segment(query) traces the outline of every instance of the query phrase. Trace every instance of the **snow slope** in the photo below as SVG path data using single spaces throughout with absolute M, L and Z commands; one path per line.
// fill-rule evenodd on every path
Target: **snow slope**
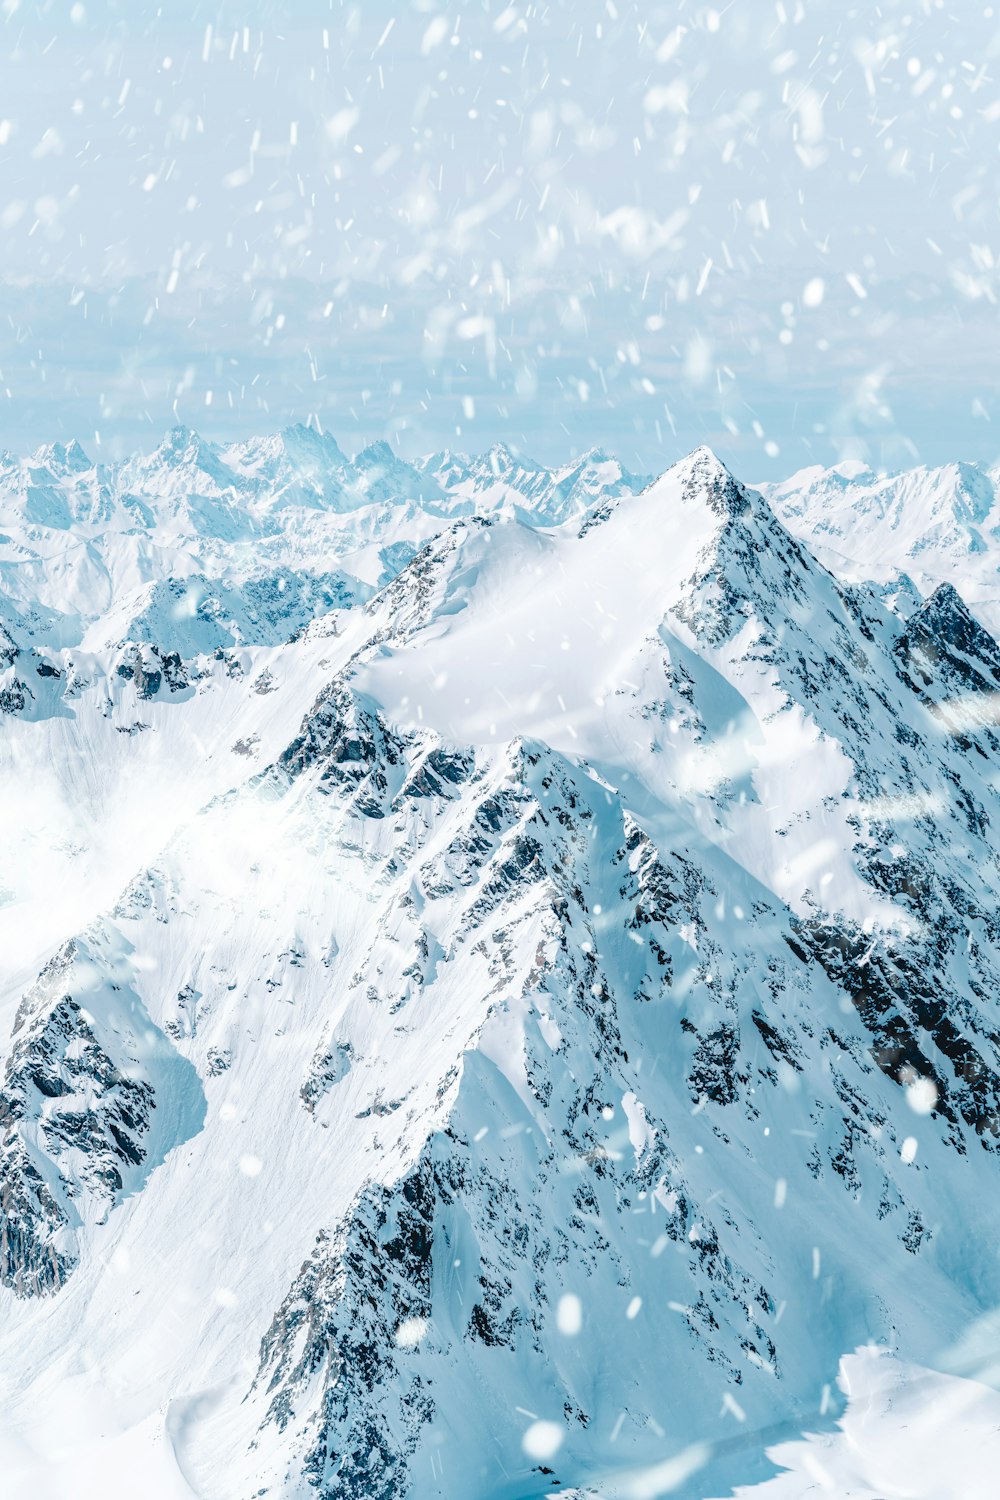
M 973 1496 L 982 1473 L 964 1451 L 995 1410 L 979 1350 L 1000 1297 L 996 1179 L 1000 1108 L 996 714 L 1000 648 L 947 583 L 930 594 L 839 580 L 704 448 L 637 493 L 603 457 L 551 478 L 514 456 L 435 460 L 402 474 L 388 449 L 347 461 L 331 440 L 301 431 L 223 451 L 177 432 L 157 454 L 101 477 L 76 450 L 19 467 L 7 498 L 35 572 L 11 574 L 0 739 L 10 839 L 0 920 L 9 957 L 0 1001 L 0 1449 L 11 1494 L 135 1492 L 168 1496 L 447 1500 L 804 1493 L 822 1466 L 837 1494 L 888 1494 L 905 1416 L 974 1392 L 965 1428 L 952 1421 L 937 1443 Z M 265 629 L 246 586 L 270 539 L 303 577 L 355 579 L 331 608 L 313 591 Z M 168 601 L 195 576 L 225 588 L 227 633 Z M 382 579 L 322 550 L 324 517 L 368 557 L 398 547 Z M 910 1453 L 897 1493 L 948 1494 Z M 71 610 L 42 576 L 41 547 L 63 559 Z
M 995 1493 L 997 1464 L 1000 1459 L 1000 1394 L 978 1382 L 924 1369 L 885 1356 L 884 1351 L 866 1349 L 842 1360 L 838 1383 L 849 1404 L 837 1431 L 774 1447 L 771 1457 L 785 1472 L 775 1479 L 735 1491 L 742 1500 L 797 1500 L 806 1495 L 836 1495 L 848 1500 L 900 1500 L 925 1495 L 947 1500 L 989 1500 Z

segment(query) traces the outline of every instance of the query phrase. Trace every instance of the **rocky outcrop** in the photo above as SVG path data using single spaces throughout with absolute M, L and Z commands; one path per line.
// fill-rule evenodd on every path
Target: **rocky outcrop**
M 0 1085 L 0 1281 L 22 1298 L 58 1291 L 79 1261 L 79 1230 L 88 1223 L 103 1221 L 130 1185 L 139 1183 L 150 1158 L 150 1138 L 156 1108 L 157 1038 L 141 1008 L 102 968 L 101 944 L 84 939 L 71 941 L 51 960 L 21 1003 Z

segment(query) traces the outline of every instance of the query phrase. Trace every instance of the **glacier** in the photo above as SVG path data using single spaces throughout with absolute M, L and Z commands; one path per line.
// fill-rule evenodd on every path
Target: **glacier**
M 999 476 L 973 464 L 881 476 L 849 464 L 750 489 L 703 447 L 651 479 L 598 449 L 551 470 L 504 446 L 406 463 L 380 442 L 349 459 L 330 435 L 299 428 L 223 446 L 178 427 L 151 454 L 96 466 L 76 443 L 0 459 L 0 927 L 6 960 L 0 1006 L 0 1461 L 12 1496 L 145 1494 L 206 1500 L 403 1500 L 833 1495 L 992 1496 L 998 1421 L 996 1160 L 1000 1139 L 997 775 L 1000 746 Z

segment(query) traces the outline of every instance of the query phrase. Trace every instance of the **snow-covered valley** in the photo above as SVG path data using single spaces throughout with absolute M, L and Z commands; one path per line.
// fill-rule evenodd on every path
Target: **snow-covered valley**
M 996 825 L 1000 763 L 1000 505 L 995 474 L 971 466 L 882 477 L 842 466 L 753 492 L 701 448 L 650 482 L 600 451 L 551 471 L 503 448 L 405 463 L 382 443 L 349 460 L 330 437 L 301 428 L 222 449 L 178 428 L 149 456 L 96 467 L 76 445 L 0 462 L 0 936 L 0 1458 L 12 1496 L 121 1495 L 276 1500 L 527 1500 L 531 1497 L 986 1496 L 994 1494 L 1000 1225 L 1000 930 Z

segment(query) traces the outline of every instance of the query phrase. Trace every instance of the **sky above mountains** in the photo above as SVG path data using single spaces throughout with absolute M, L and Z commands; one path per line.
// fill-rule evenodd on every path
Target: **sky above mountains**
M 0 8 L 0 403 L 2 445 L 16 450 L 74 435 L 106 456 L 153 443 L 177 419 L 221 439 L 315 418 L 351 449 L 383 436 L 408 454 L 447 445 L 480 449 L 500 435 L 549 462 L 600 441 L 645 471 L 704 441 L 753 480 L 852 455 L 890 466 L 998 456 L 1000 405 L 994 394 L 1000 142 L 1000 6 L 795 0 L 636 4 L 621 0 L 440 4 L 243 3 L 168 5 L 5 0 Z

